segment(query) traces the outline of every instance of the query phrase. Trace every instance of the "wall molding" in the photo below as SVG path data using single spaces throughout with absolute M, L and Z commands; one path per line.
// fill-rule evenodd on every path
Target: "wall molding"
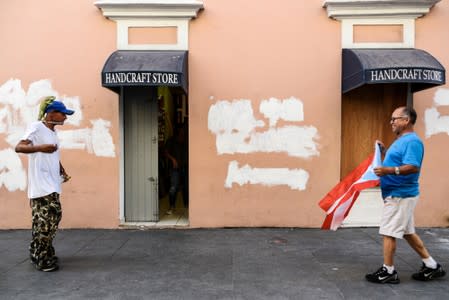
M 192 18 L 196 18 L 200 10 L 204 9 L 203 1 L 199 0 L 99 0 L 94 3 L 102 12 L 105 17 L 117 22 L 117 49 L 122 50 L 188 50 L 188 29 L 189 23 Z M 131 27 L 151 28 L 164 27 L 175 27 L 177 31 L 177 40 L 176 44 L 129 44 L 128 33 Z
M 94 5 L 101 9 L 104 16 L 114 20 L 125 18 L 125 19 L 134 18 L 159 18 L 157 17 L 166 18 L 195 18 L 200 10 L 204 8 L 203 1 L 199 0 L 99 0 L 94 3 Z
M 414 48 L 415 44 L 415 20 L 429 13 L 432 7 L 441 0 L 325 0 L 323 6 L 327 11 L 328 17 L 342 22 L 341 31 L 341 39 L 342 48 Z M 368 25 L 372 26 L 381 25 L 402 25 L 403 31 L 402 41 L 394 43 L 388 42 L 364 43 L 354 41 L 354 26 L 358 25 Z
M 329 17 L 338 20 L 353 18 L 413 18 L 415 19 L 423 16 L 430 12 L 430 9 L 441 0 L 372 0 L 325 0 L 323 4 L 327 11 Z

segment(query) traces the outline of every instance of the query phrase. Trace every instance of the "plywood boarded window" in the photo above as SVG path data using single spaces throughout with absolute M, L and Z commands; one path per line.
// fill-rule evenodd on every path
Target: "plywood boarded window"
M 341 178 L 343 178 L 365 159 L 368 155 L 374 151 L 374 144 L 376 140 L 381 140 L 388 147 L 396 137 L 392 132 L 389 120 L 394 109 L 400 106 L 405 106 L 407 102 L 407 84 L 397 84 L 379 84 L 365 85 L 342 95 L 342 140 L 341 163 Z

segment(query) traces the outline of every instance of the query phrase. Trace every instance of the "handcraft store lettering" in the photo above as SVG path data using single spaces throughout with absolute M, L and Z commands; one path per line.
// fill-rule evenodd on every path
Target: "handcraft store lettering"
M 156 85 L 160 84 L 173 85 L 179 85 L 179 74 L 173 73 L 167 73 L 157 72 L 153 73 L 149 72 L 117 72 L 113 73 L 104 73 L 104 84 L 108 85 L 118 84 L 122 85 L 131 84 L 129 85 L 138 84 L 149 84 Z
M 444 82 L 443 74 L 442 71 L 437 70 L 421 69 L 414 69 L 392 69 L 370 70 L 369 73 L 371 78 L 370 81 L 389 81 L 394 80 L 421 81 Z

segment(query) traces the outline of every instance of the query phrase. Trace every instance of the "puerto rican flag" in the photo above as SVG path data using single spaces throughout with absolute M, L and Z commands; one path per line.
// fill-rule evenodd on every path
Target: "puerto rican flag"
M 375 151 L 339 183 L 319 202 L 319 206 L 326 212 L 326 217 L 322 225 L 322 229 L 333 230 L 337 230 L 345 219 L 356 200 L 361 190 L 373 187 L 378 186 L 380 181 L 378 176 L 374 173 L 373 169 L 378 166 L 381 166 L 381 155 L 380 146 L 376 141 L 375 146 Z

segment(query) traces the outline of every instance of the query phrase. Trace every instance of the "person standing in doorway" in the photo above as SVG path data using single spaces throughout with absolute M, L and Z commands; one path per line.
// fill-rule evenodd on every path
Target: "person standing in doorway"
M 414 131 L 414 127 L 417 117 L 416 111 L 410 107 L 400 107 L 394 110 L 390 121 L 393 131 L 396 135 L 396 139 L 386 152 L 383 165 L 374 169 L 375 174 L 379 176 L 384 205 L 379 232 L 383 237 L 383 250 L 384 264 L 376 271 L 365 276 L 368 281 L 376 283 L 391 283 L 396 284 L 400 282 L 398 274 L 394 266 L 394 259 L 397 238 L 404 238 L 414 250 L 422 258 L 422 268 L 411 276 L 414 280 L 426 281 L 444 276 L 445 272 L 440 264 L 435 261 L 430 255 L 423 242 L 415 232 L 414 221 L 414 210 L 419 198 L 419 185 L 418 181 L 424 154 L 424 147 L 422 141 Z M 384 153 L 384 146 L 380 143 Z
M 31 123 L 28 127 L 25 134 L 15 147 L 15 152 L 29 154 L 28 175 L 28 196 L 32 210 L 32 239 L 29 248 L 31 261 L 37 270 L 47 272 L 58 270 L 58 261 L 52 243 L 62 216 L 62 212 L 59 198 L 61 191 L 61 183 L 70 179 L 63 167 L 60 161 L 59 143 L 55 129 L 55 125 L 63 125 L 68 115 L 72 115 L 75 111 L 67 109 L 61 101 L 55 101 L 53 96 L 44 99 L 41 105 L 40 110 L 39 121 Z
M 168 139 L 166 145 L 166 156 L 171 163 L 170 170 L 169 206 L 170 206 L 166 214 L 172 214 L 175 209 L 177 192 L 181 188 L 184 206 L 186 209 L 188 206 L 188 179 L 187 174 L 188 170 L 187 165 L 188 156 L 187 141 L 184 128 L 182 126 L 175 129 L 174 136 Z

